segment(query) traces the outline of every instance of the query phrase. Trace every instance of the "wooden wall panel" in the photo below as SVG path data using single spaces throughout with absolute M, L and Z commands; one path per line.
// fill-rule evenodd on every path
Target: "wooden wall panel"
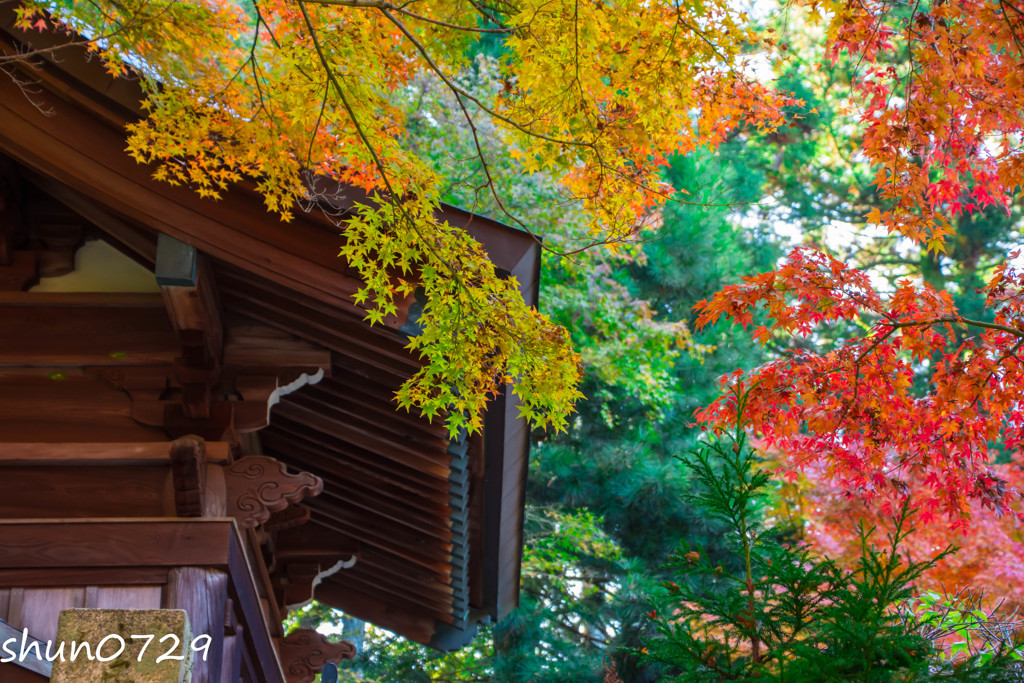
M 164 586 L 103 586 L 101 587 L 89 587 L 95 590 L 95 604 L 86 606 L 101 609 L 158 609 L 162 607 Z
M 9 602 L 6 620 L 9 625 L 17 629 L 22 629 L 21 621 L 22 607 L 25 589 L 21 587 L 12 587 L 9 592 Z
M 62 610 L 84 606 L 85 589 L 81 587 L 56 587 L 52 588 L 30 588 L 25 590 L 19 620 L 21 628 L 27 628 L 32 636 L 45 642 L 56 638 L 59 614 Z
M 0 449 L 4 442 L 35 442 L 48 443 L 71 442 L 139 442 L 166 441 L 167 437 L 163 430 L 138 424 L 131 416 L 131 399 L 127 394 L 92 378 L 74 375 L 70 372 L 59 375 L 46 376 L 11 374 L 0 366 Z

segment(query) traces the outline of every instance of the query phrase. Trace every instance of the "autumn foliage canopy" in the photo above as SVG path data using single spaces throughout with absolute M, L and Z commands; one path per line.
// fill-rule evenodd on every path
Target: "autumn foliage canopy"
M 829 325 L 857 331 L 823 351 L 800 347 L 748 375 L 731 377 L 751 389 L 747 414 L 793 476 L 804 467 L 816 466 L 819 477 L 837 484 L 836 493 L 876 500 L 884 511 L 912 492 L 924 523 L 940 515 L 962 528 L 968 525 L 972 509 L 1013 510 L 1020 495 L 1007 481 L 1020 475 L 992 465 L 997 452 L 1018 454 L 1024 439 L 1024 360 L 1018 354 L 1024 344 L 1024 272 L 1015 252 L 992 273 L 980 294 L 984 304 L 978 316 L 965 316 L 948 292 L 906 278 L 893 288 L 879 287 L 875 278 L 815 248 L 797 248 L 775 272 L 750 277 L 698 305 L 701 326 L 725 317 L 748 327 L 763 342 L 778 334 L 810 340 Z M 963 214 L 992 208 L 1009 213 L 1024 186 L 1024 12 L 1012 2 L 967 1 L 930 3 L 844 2 L 813 3 L 813 9 L 828 15 L 828 56 L 834 60 L 844 56 L 856 63 L 855 108 L 861 128 L 861 153 L 875 168 L 874 182 L 883 207 L 873 209 L 866 219 L 940 254 L 948 248 L 953 222 Z M 701 413 L 704 420 L 723 425 L 732 410 L 725 398 Z
M 668 155 L 716 146 L 729 135 L 778 127 L 798 100 L 761 82 L 747 63 L 753 53 L 770 60 L 786 55 L 787 45 L 751 32 L 733 3 L 722 0 L 509 0 L 263 0 L 252 2 L 97 1 L 26 2 L 19 11 L 24 29 L 76 31 L 117 75 L 131 70 L 143 79 L 147 117 L 129 130 L 128 151 L 158 177 L 215 197 L 234 181 L 254 181 L 270 209 L 283 217 L 319 199 L 317 176 L 363 187 L 375 200 L 339 226 L 345 237 L 341 252 L 366 281 L 357 298 L 374 323 L 395 312 L 396 302 L 421 290 L 428 301 L 421 334 L 409 343 L 425 359 L 424 369 L 399 391 L 399 404 L 446 420 L 450 430 L 478 429 L 487 396 L 511 382 L 535 425 L 563 428 L 579 395 L 580 366 L 565 332 L 522 302 L 515 282 L 498 277 L 481 247 L 460 230 L 435 220 L 440 178 L 405 142 L 407 83 L 427 71 L 449 90 L 475 136 L 481 120 L 494 125 L 525 173 L 541 171 L 554 175 L 566 201 L 586 214 L 589 234 L 574 249 L 641 238 L 669 199 L 661 174 Z M 794 249 L 775 271 L 753 276 L 698 305 L 700 326 L 725 318 L 749 327 L 760 341 L 786 336 L 811 340 L 831 325 L 855 331 L 823 351 L 800 346 L 753 372 L 727 378 L 749 389 L 748 419 L 791 472 L 815 465 L 845 493 L 892 506 L 913 489 L 925 519 L 942 516 L 964 527 L 976 506 L 1008 511 L 1016 495 L 1007 473 L 992 466 L 995 452 L 1016 454 L 1024 440 L 1024 359 L 1024 272 L 1013 254 L 988 278 L 982 315 L 964 316 L 947 292 L 908 278 L 892 289 L 819 248 Z M 856 76 L 847 106 L 856 116 L 857 157 L 872 166 L 878 203 L 865 220 L 935 253 L 947 250 L 957 216 L 984 210 L 1011 211 L 1024 182 L 1024 7 L 1013 0 L 812 0 L 800 6 L 821 25 L 826 60 L 852 59 Z M 503 89 L 486 99 L 460 85 L 483 42 L 496 39 Z M 724 425 L 733 411 L 725 398 L 700 413 L 704 422 Z M 499 207 L 505 206 L 494 183 L 484 183 Z M 499 218 L 528 229 L 511 210 Z M 487 177 L 488 160 L 478 139 L 477 152 Z
M 493 123 L 526 173 L 542 170 L 557 178 L 566 202 L 587 214 L 590 234 L 576 248 L 631 240 L 649 221 L 649 212 L 666 199 L 660 173 L 667 154 L 713 145 L 738 125 L 770 126 L 779 121 L 783 100 L 741 70 L 744 48 L 756 39 L 724 0 L 677 3 L 666 0 L 624 2 L 425 0 L 412 4 L 373 0 L 260 0 L 256 2 L 101 1 L 97 2 L 26 2 L 20 10 L 22 28 L 46 31 L 56 22 L 83 35 L 116 75 L 130 70 L 142 76 L 147 117 L 129 129 L 128 150 L 139 162 L 151 164 L 156 177 L 216 198 L 231 183 L 245 179 L 255 182 L 269 209 L 287 219 L 296 208 L 322 198 L 323 177 L 366 189 L 374 201 L 340 226 L 346 240 L 340 252 L 366 282 L 356 299 L 374 323 L 395 312 L 397 301 L 421 290 L 428 303 L 412 346 L 426 360 L 423 370 L 399 391 L 398 402 L 432 417 L 442 415 L 452 433 L 479 428 L 486 399 L 508 383 L 513 384 L 526 415 L 535 425 L 563 428 L 578 394 L 579 360 L 564 331 L 524 304 L 515 281 L 499 278 L 480 246 L 462 231 L 435 220 L 441 178 L 413 150 L 404 136 L 406 86 L 417 73 L 429 72 L 450 90 L 474 135 L 481 121 Z M 502 91 L 483 99 L 460 85 L 483 39 L 501 39 Z M 489 163 L 478 138 L 477 154 L 486 171 Z M 510 212 L 499 218 L 529 229 Z

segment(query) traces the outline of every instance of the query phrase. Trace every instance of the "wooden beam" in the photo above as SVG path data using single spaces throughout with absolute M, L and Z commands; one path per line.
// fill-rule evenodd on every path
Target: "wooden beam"
M 317 368 L 323 370 L 325 375 L 329 375 L 331 366 L 331 354 L 329 350 L 288 333 L 269 326 L 255 325 L 239 325 L 228 328 L 226 341 L 223 352 L 223 362 L 226 367 L 231 366 L 233 373 L 244 374 L 272 371 L 276 374 L 280 374 L 279 369 L 289 368 L 302 369 L 314 375 Z
M 82 585 L 93 587 L 106 586 L 158 586 L 166 583 L 168 570 L 164 567 L 149 568 L 145 567 L 122 567 L 76 568 L 38 569 L 0 569 L 0 586 L 35 587 L 69 586 Z M 0 617 L 4 616 L 0 610 Z
M 0 467 L 35 466 L 154 466 L 165 467 L 170 464 L 170 444 L 166 442 L 120 443 L 0 443 Z M 205 442 L 207 463 L 224 465 L 231 463 L 230 444 L 223 442 Z
M 69 443 L 92 442 L 102 443 L 115 441 L 168 443 L 164 430 L 146 426 L 133 419 L 132 398 L 126 393 L 88 376 L 71 372 L 52 371 L 48 376 L 28 375 L 17 373 L 8 376 L 5 368 L 0 367 L 0 443 Z M 107 366 L 120 372 L 125 366 Z
M 161 294 L 151 293 L 79 292 L 22 292 L 0 291 L 0 305 L 37 307 L 60 306 L 72 307 L 77 306 L 91 307 L 144 308 L 158 309 L 163 307 L 163 300 Z
M 173 363 L 179 354 L 179 345 L 163 310 L 149 307 L 118 307 L 106 305 L 72 304 L 47 305 L 46 301 L 39 301 L 44 305 L 0 304 L 0 318 L 3 322 L 4 332 L 0 337 L 0 365 L 124 365 Z
M 208 519 L 170 520 L 165 518 L 83 519 L 44 519 L 0 520 L 0 569 L 37 569 L 83 567 L 198 566 L 223 567 L 228 566 L 234 520 L 229 518 Z
M 202 344 L 209 356 L 219 362 L 222 352 L 224 334 L 221 319 L 220 306 L 213 274 L 208 261 L 200 254 L 196 254 L 196 284 L 192 286 L 170 285 L 161 284 L 163 298 L 174 329 L 181 335 L 198 333 L 202 335 Z
M 73 464 L 59 467 L 36 467 L 4 468 L 0 480 L 0 518 L 52 518 L 156 517 L 164 514 L 165 488 L 168 468 L 138 467 L 78 467 Z

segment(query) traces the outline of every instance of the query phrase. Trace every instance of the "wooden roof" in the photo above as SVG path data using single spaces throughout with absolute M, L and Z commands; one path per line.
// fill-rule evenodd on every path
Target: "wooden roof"
M 391 396 L 420 364 L 404 347 L 417 310 L 411 297 L 383 326 L 369 327 L 351 296 L 360 283 L 336 254 L 341 241 L 337 225 L 317 213 L 303 214 L 286 224 L 267 214 L 258 195 L 239 187 L 219 201 L 204 200 L 189 190 L 159 183 L 125 154 L 124 124 L 139 117 L 140 91 L 132 81 L 112 79 L 77 47 L 66 47 L 21 74 L 39 84 L 26 94 L 11 78 L 0 78 L 0 154 L 16 161 L 23 179 L 102 231 L 104 238 L 143 264 L 153 267 L 159 233 L 192 245 L 209 258 L 225 316 L 278 329 L 331 351 L 330 376 L 283 398 L 272 410 L 270 425 L 259 434 L 265 454 L 324 478 L 326 492 L 311 501 L 312 520 L 278 539 L 291 549 L 327 543 L 359 551 L 356 565 L 333 575 L 317 588 L 317 599 L 420 642 L 447 650 L 469 642 L 480 619 L 502 617 L 518 603 L 524 488 L 529 447 L 528 428 L 516 415 L 514 396 L 500 397 L 490 405 L 482 435 L 452 443 L 441 425 L 397 410 Z M 540 246 L 529 235 L 452 207 L 444 207 L 440 217 L 464 228 L 484 245 L 499 271 L 516 277 L 527 302 L 536 304 Z M 67 40 L 56 35 L 26 35 L 13 29 L 13 8 L 0 7 L 0 51 L 48 47 Z M 362 195 L 339 187 L 339 209 L 346 210 Z

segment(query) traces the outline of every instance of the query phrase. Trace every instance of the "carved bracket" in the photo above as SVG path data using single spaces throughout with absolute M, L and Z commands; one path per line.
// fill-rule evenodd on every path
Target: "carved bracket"
M 288 474 L 285 464 L 266 456 L 246 456 L 225 469 L 225 481 L 227 497 L 228 514 L 235 517 L 243 528 L 254 528 L 267 522 L 273 513 L 284 511 L 289 505 L 320 494 L 323 490 L 323 483 L 320 478 L 308 473 Z
M 355 646 L 345 641 L 335 643 L 328 641 L 326 637 L 314 630 L 302 629 L 293 632 L 278 642 L 278 650 L 288 683 L 308 683 L 314 680 L 317 673 L 320 673 L 326 663 L 337 663 L 344 659 L 353 659 L 357 653 Z
M 209 441 L 227 440 L 227 435 L 257 431 L 269 425 L 271 408 L 284 396 L 308 384 L 314 384 L 326 375 L 323 368 L 271 368 L 273 374 L 232 376 L 231 383 L 242 400 L 215 400 L 205 403 L 209 387 L 207 380 L 212 374 L 203 375 L 209 368 L 190 367 L 180 361 L 173 366 L 134 366 L 130 367 L 90 366 L 85 368 L 86 374 L 128 394 L 132 397 L 132 417 L 140 423 L 164 428 L 172 438 L 196 433 Z

